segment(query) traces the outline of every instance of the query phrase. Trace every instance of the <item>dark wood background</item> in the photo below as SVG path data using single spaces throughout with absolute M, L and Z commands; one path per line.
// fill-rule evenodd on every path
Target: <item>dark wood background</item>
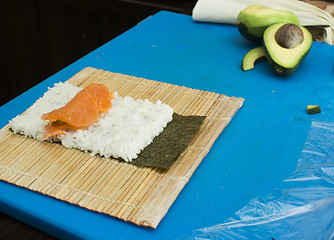
M 147 17 L 161 10 L 166 10 L 190 15 L 197 0 L 0 0 L 1 57 L 0 72 L 1 85 L 0 90 L 0 106 L 12 99 L 83 56 L 132 27 Z
M 0 0 L 0 26 L 1 32 L 0 51 L 1 55 L 0 70 L 0 106 L 4 104 L 75 61 L 134 26 L 139 22 L 161 10 L 166 10 L 190 15 L 197 0 Z M 53 237 L 0 212 L 0 239 L 18 239 L 22 240 L 39 239 L 55 239 Z

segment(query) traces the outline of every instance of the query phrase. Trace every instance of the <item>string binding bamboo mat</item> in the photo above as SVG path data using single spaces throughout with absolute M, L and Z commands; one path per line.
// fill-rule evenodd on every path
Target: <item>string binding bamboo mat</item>
M 184 115 L 200 115 L 206 117 L 200 129 L 187 148 L 179 157 L 170 169 L 163 171 L 156 168 L 142 168 L 126 163 L 90 155 L 79 150 L 66 148 L 59 144 L 53 144 L 39 141 L 19 135 L 14 135 L 7 125 L 0 132 L 0 179 L 7 182 L 98 212 L 103 213 L 142 226 L 156 228 L 178 195 L 208 152 L 216 139 L 231 120 L 243 103 L 244 99 L 226 96 L 211 92 L 197 90 L 185 87 L 96 69 L 91 67 L 83 69 L 67 81 L 74 85 L 84 87 L 93 82 L 103 83 L 112 91 L 117 91 L 119 96 L 130 96 L 136 99 L 148 99 L 153 102 L 159 99 L 173 108 L 175 112 Z

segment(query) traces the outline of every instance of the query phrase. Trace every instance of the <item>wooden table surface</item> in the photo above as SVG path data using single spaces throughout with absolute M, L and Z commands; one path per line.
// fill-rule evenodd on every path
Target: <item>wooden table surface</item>
M 29 225 L 15 219 L 5 214 L 1 213 L 0 214 L 0 239 L 27 240 L 33 239 L 37 240 L 41 239 L 46 240 L 51 240 L 56 239 L 56 238 L 45 233 Z

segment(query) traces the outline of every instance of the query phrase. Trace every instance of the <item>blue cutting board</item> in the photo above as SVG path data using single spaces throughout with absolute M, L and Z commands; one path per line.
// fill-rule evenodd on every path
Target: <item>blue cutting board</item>
M 53 83 L 66 80 L 87 66 L 101 69 L 189 87 L 244 98 L 245 103 L 219 138 L 171 207 L 157 229 L 153 230 L 139 227 L 105 215 L 100 214 L 0 181 L 0 207 L 2 211 L 60 238 L 107 239 L 181 239 L 197 229 L 214 225 L 224 222 L 255 197 L 266 196 L 294 171 L 312 121 L 334 122 L 334 46 L 314 42 L 310 53 L 295 73 L 288 77 L 277 76 L 271 70 L 267 62 L 257 63 L 255 69 L 245 72 L 241 71 L 241 61 L 246 52 L 256 46 L 243 38 L 235 26 L 193 22 L 190 16 L 163 11 L 143 21 L 135 27 L 92 52 L 0 108 L 1 127 L 5 126 L 11 118 L 21 113 L 41 96 Z M 308 115 L 305 108 L 309 104 L 321 105 L 322 113 L 314 115 Z

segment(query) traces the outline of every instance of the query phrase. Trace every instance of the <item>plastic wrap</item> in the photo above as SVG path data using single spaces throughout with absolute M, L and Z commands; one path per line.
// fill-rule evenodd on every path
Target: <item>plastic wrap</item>
M 267 196 L 253 199 L 247 205 L 237 212 L 235 218 L 232 218 L 221 224 L 196 230 L 184 238 L 189 239 L 286 239 L 334 239 L 334 123 L 312 122 L 310 131 L 297 164 L 297 168 L 292 175 L 283 181 L 280 187 Z

